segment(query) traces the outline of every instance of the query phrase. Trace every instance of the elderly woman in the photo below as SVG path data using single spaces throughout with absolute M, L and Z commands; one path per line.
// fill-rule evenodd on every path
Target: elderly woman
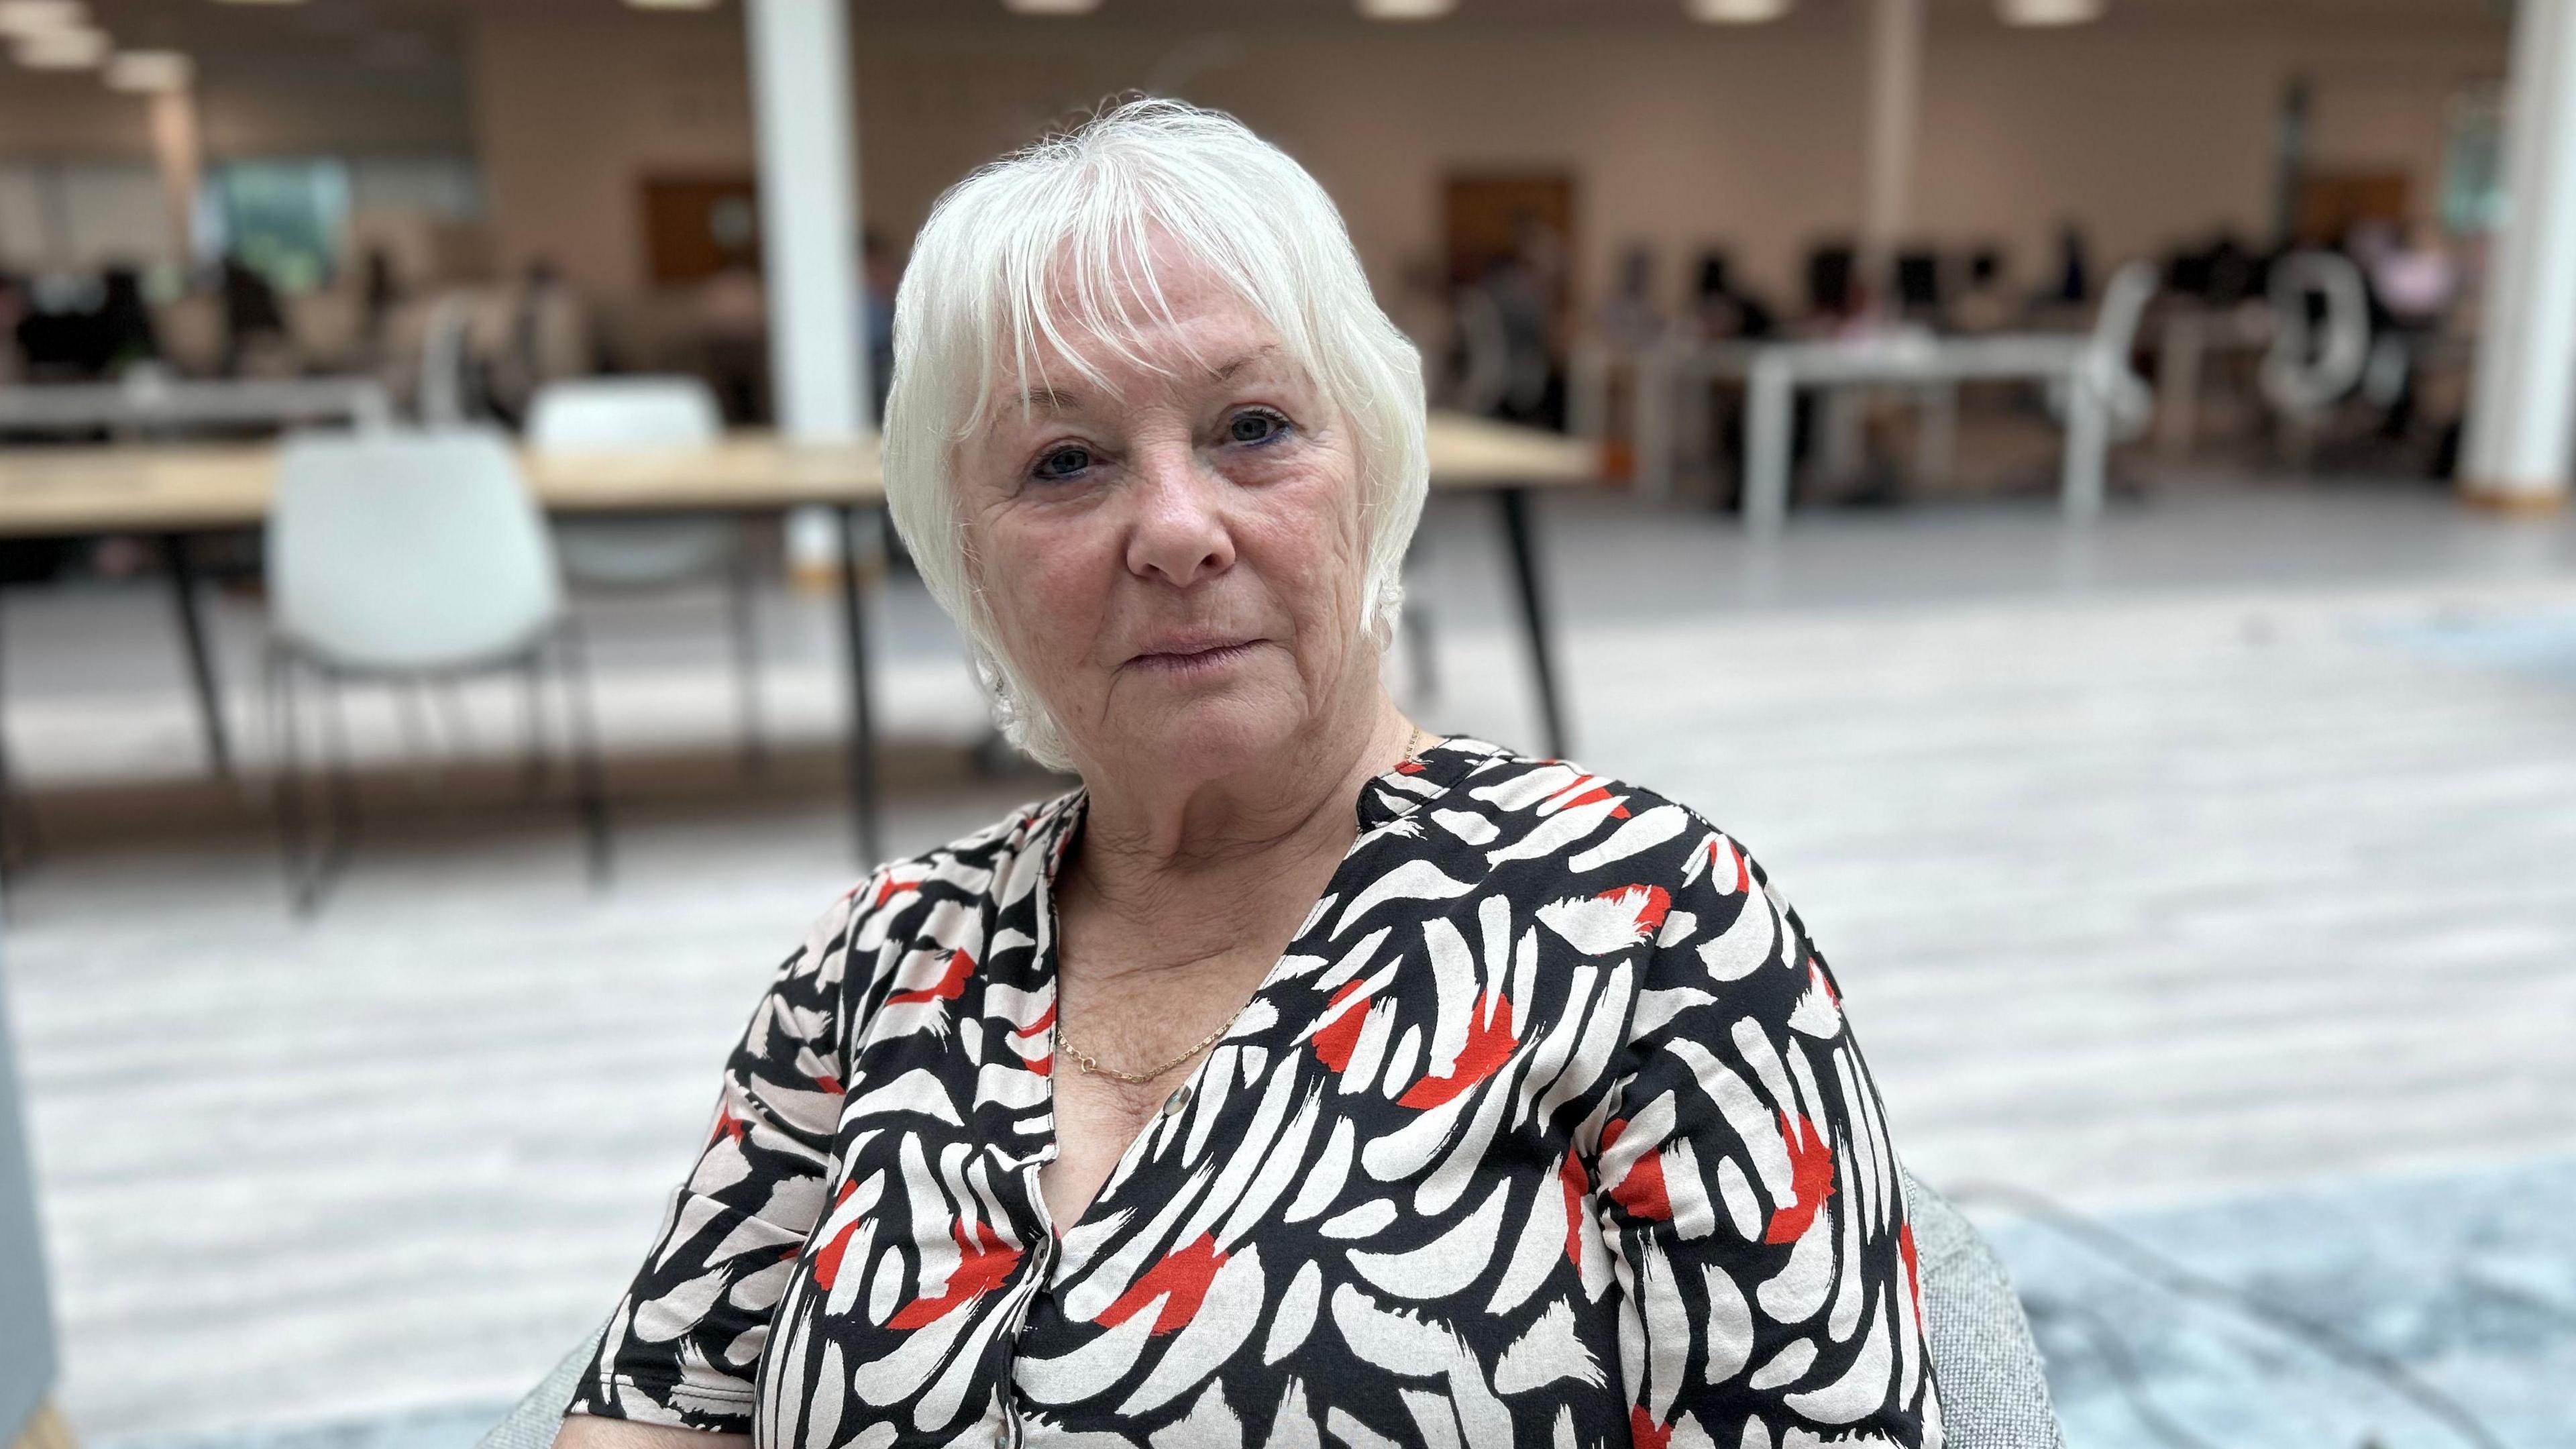
M 1798 921 L 1734 841 L 1676 802 L 1582 769 L 1415 727 L 1380 683 L 1403 557 L 1427 488 L 1419 360 L 1376 305 L 1335 209 L 1309 174 L 1229 118 L 1165 102 L 1136 102 L 975 173 L 935 208 L 902 285 L 885 463 L 893 513 L 933 592 L 965 629 L 1012 739 L 1083 786 L 860 882 L 785 961 L 729 1063 L 713 1130 L 574 1398 L 562 1449 L 662 1449 L 713 1432 L 774 1446 L 1715 1445 L 1938 1442 L 1918 1291 L 1889 1134 L 1830 976 Z

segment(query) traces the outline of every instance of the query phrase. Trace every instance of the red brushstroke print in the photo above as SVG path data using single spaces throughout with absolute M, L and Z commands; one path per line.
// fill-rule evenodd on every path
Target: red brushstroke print
M 1643 1219 L 1670 1221 L 1672 1214 L 1660 1153 L 1650 1151 L 1637 1158 L 1617 1184 L 1610 1189 L 1610 1197 L 1634 1216 Z M 1605 1154 L 1627 1127 L 1627 1119 L 1615 1119 L 1604 1126 L 1600 1147 Z
M 1901 1259 L 1905 1267 L 1918 1333 L 1925 1331 L 1923 1317 L 1918 1256 L 1915 1240 L 1910 1223 L 1900 1225 L 1898 1233 L 1898 1246 Z
M 1013 1029 L 1012 1035 L 1021 1039 L 1030 1039 L 1047 1030 L 1056 1021 L 1057 1009 L 1055 1003 L 1051 1000 L 1046 1010 L 1038 1019 L 1027 1026 Z
M 989 1227 L 980 1221 L 973 1224 L 974 1240 L 968 1239 L 965 1222 L 953 1223 L 951 1231 L 963 1259 L 950 1275 L 944 1292 L 934 1298 L 920 1298 L 904 1306 L 888 1322 L 888 1326 L 901 1331 L 926 1327 L 957 1307 L 1002 1284 L 1015 1267 L 1021 1255 L 1019 1249 L 1003 1246 Z
M 1398 1100 L 1399 1105 L 1423 1109 L 1436 1107 L 1448 1102 L 1498 1070 L 1519 1044 L 1513 1029 L 1513 1012 L 1508 998 L 1494 999 L 1491 1022 L 1485 1020 L 1490 993 L 1481 993 L 1471 1013 L 1468 1040 L 1462 1048 L 1449 1077 L 1426 1076 L 1413 1084 Z
M 1315 1032 L 1310 1040 L 1320 1061 L 1337 1073 L 1345 1072 L 1367 1016 L 1367 1004 L 1364 1000 L 1348 1007 L 1341 1016 Z M 1337 1006 L 1360 992 L 1362 983 L 1354 981 L 1347 983 L 1336 992 L 1327 1007 Z
M 854 1218 L 834 1233 L 815 1257 L 812 1276 L 817 1286 L 827 1291 L 833 1287 L 853 1233 L 860 1224 L 860 1219 Z M 854 1181 L 843 1185 L 833 1204 L 835 1210 L 846 1202 L 858 1185 Z
M 1634 1406 L 1631 1410 L 1631 1440 L 1637 1449 L 1667 1449 L 1673 1432 L 1671 1426 L 1658 1426 L 1643 1406 Z
M 739 1144 L 745 1141 L 750 1123 L 731 1113 L 729 1106 L 721 1106 L 719 1118 L 708 1140 L 710 1148 L 720 1138 L 730 1136 Z
M 1638 938 L 1642 939 L 1660 930 L 1669 913 L 1671 903 L 1669 893 L 1660 886 L 1638 884 L 1626 886 L 1599 893 L 1594 899 L 1633 904 L 1636 914 L 1636 930 Z
M 1099 1325 L 1114 1328 L 1162 1297 L 1164 1303 L 1151 1331 L 1153 1337 L 1168 1334 L 1189 1321 L 1197 1311 L 1216 1272 L 1229 1256 L 1217 1249 L 1212 1233 L 1204 1233 L 1186 1247 L 1167 1255 L 1140 1276 L 1094 1320 Z
M 956 999 L 962 994 L 964 983 L 974 970 L 976 963 L 971 954 L 961 948 L 953 952 L 944 974 L 928 987 L 894 993 L 887 998 L 887 1005 L 918 1003 Z
M 1827 1197 L 1834 1192 L 1834 1156 L 1810 1119 L 1801 1116 L 1794 1118 L 1784 1112 L 1781 1116 L 1781 1135 L 1792 1164 L 1794 1203 L 1774 1211 L 1764 1238 L 1770 1244 L 1792 1243 L 1805 1234 Z
M 1566 1251 L 1568 1260 L 1579 1270 L 1582 1262 L 1580 1228 L 1583 1212 L 1583 1199 L 1590 1187 L 1588 1174 L 1583 1167 L 1575 1150 L 1570 1147 L 1558 1171 L 1565 1198 L 1567 1226 L 1566 1231 Z

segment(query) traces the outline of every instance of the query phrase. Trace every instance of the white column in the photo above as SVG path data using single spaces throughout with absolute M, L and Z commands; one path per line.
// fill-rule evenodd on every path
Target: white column
M 171 225 L 173 260 L 183 267 L 196 262 L 196 214 L 203 167 L 201 136 L 196 99 L 192 85 L 153 93 L 149 98 L 149 125 L 153 150 Z
M 862 434 L 869 386 L 861 327 L 860 230 L 846 0 L 750 0 L 746 7 L 759 161 L 759 187 L 772 391 L 779 428 L 785 437 L 800 441 L 847 441 Z M 809 509 L 789 518 L 787 548 L 790 571 L 811 575 L 837 565 L 836 535 L 829 515 Z
M 845 0 L 754 0 L 746 7 L 759 149 L 759 187 L 774 393 L 781 430 L 798 440 L 845 441 L 860 433 L 866 362 L 860 339 L 859 228 Z
M 1868 0 L 1867 31 L 1865 174 L 1858 252 L 1861 282 L 1873 297 L 1883 299 L 1892 283 L 1892 255 L 1910 222 L 1909 205 L 1920 105 L 1924 15 L 1923 0 Z
M 2576 0 L 2520 0 L 2514 25 L 2504 148 L 2508 216 L 2494 246 L 2459 480 L 2464 492 L 2481 500 L 2519 507 L 2549 507 L 2566 499 L 2576 452 Z

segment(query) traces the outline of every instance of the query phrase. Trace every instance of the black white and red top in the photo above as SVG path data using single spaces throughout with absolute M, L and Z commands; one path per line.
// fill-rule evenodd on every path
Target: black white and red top
M 1080 791 L 873 875 L 834 907 L 780 970 L 728 1064 L 715 1127 L 574 1398 L 573 1411 L 752 1434 L 763 1446 L 1030 1445 L 1053 1449 L 1203 1446 L 1761 1446 L 1939 1442 L 1912 1244 L 1885 1119 L 1827 970 L 1798 920 L 1736 844 L 1685 807 L 1578 767 L 1452 738 L 1363 787 L 1357 840 L 1249 1005 L 1131 1145 L 1080 1222 L 1052 1224 L 1039 1184 L 1051 1158 L 1056 958 L 1052 878 L 1083 826 Z

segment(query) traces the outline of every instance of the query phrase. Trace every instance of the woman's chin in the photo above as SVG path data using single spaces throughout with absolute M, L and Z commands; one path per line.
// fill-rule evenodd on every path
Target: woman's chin
M 1136 710 L 1102 742 L 1107 757 L 1168 775 L 1179 773 L 1213 778 L 1256 770 L 1293 755 L 1306 731 L 1307 712 L 1278 698 L 1273 690 L 1207 691 L 1158 701 L 1151 707 Z

